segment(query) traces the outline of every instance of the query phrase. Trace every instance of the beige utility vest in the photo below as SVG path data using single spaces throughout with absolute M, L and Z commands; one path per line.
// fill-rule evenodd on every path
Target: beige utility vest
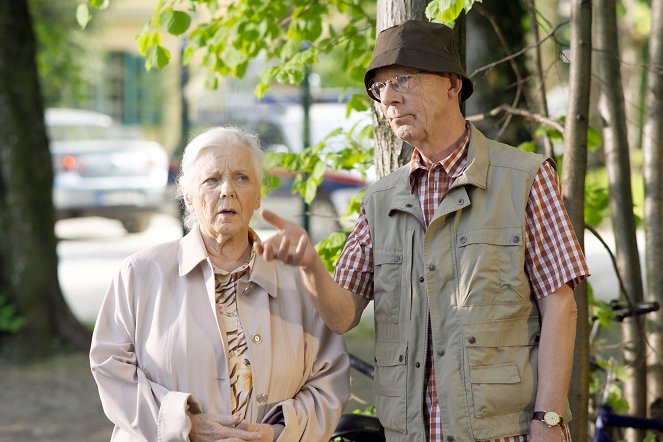
M 526 153 L 489 139 L 472 126 L 466 172 L 456 180 L 426 229 L 418 196 L 411 193 L 409 185 L 409 166 L 404 166 L 370 187 L 363 198 L 373 244 L 374 272 L 374 313 L 376 331 L 374 396 L 377 412 L 385 428 L 388 441 L 426 441 L 423 414 L 428 319 L 430 315 L 432 341 L 431 346 L 444 435 L 447 441 L 474 441 L 529 433 L 537 386 L 537 361 L 540 326 L 538 313 L 525 270 L 525 225 L 527 200 L 534 179 L 544 160 L 543 156 Z M 567 407 L 565 422 L 571 417 Z

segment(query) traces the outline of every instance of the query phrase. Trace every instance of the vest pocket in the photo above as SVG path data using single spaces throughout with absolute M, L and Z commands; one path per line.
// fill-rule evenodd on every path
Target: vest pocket
M 404 256 L 402 248 L 388 247 L 379 247 L 375 246 L 373 251 L 374 267 L 374 276 L 373 280 L 374 288 L 374 312 L 376 322 L 389 323 L 397 323 L 399 318 L 401 294 L 401 281 L 403 276 L 402 272 Z
M 521 412 L 533 409 L 536 392 L 536 379 L 539 329 L 537 316 L 507 320 L 466 324 L 464 336 L 468 361 L 470 385 L 475 418 L 483 418 Z
M 529 291 L 529 285 L 523 271 L 525 264 L 523 226 L 489 226 L 456 233 L 456 237 L 460 298 L 461 305 L 467 306 L 473 305 L 523 304 Z
M 374 400 L 378 416 L 385 429 L 402 433 L 406 433 L 406 395 L 407 369 L 406 361 L 407 357 L 407 343 L 400 341 L 377 341 L 375 351 L 374 394 Z

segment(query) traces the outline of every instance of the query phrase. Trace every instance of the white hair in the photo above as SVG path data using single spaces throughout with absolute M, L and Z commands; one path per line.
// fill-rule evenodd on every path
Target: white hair
M 196 180 L 200 171 L 200 165 L 199 160 L 203 151 L 210 149 L 223 149 L 228 146 L 244 146 L 248 149 L 258 181 L 261 185 L 263 177 L 263 166 L 265 155 L 261 148 L 258 136 L 241 128 L 235 127 L 223 127 L 219 126 L 207 129 L 191 140 L 184 149 L 177 184 L 177 194 L 182 200 L 194 190 Z M 185 204 L 185 212 L 183 218 L 183 223 L 187 228 L 191 228 L 198 221 L 192 208 Z

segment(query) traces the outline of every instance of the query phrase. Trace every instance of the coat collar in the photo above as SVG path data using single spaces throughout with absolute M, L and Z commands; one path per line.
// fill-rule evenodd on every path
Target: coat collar
M 178 252 L 179 276 L 185 276 L 204 261 L 209 261 L 208 255 L 198 225 L 195 225 L 180 241 Z M 278 280 L 277 263 L 274 261 L 267 262 L 261 256 L 257 255 L 250 274 L 249 282 L 257 284 L 259 286 L 273 297 L 276 297 L 278 293 Z

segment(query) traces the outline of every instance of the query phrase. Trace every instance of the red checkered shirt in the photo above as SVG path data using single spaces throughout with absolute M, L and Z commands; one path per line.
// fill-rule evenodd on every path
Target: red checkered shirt
M 566 283 L 573 288 L 587 277 L 589 273 L 583 254 L 563 205 L 558 177 L 554 169 L 548 162 L 544 162 L 535 178 L 526 207 L 526 269 L 534 295 L 540 299 L 554 292 Z M 463 173 L 467 166 L 467 149 L 471 132 L 468 124 L 465 133 L 458 146 L 449 156 L 434 164 L 427 163 L 415 148 L 410 164 L 410 184 L 413 192 L 418 194 L 427 227 L 435 210 L 449 190 L 455 179 Z M 335 269 L 335 279 L 341 287 L 373 300 L 373 266 L 372 243 L 365 212 L 363 206 L 353 232 L 349 236 Z M 427 351 L 427 383 L 425 387 L 425 403 L 423 407 L 429 441 L 442 440 L 442 428 L 430 345 Z M 528 434 L 499 438 L 495 442 L 528 441 Z M 565 441 L 571 441 L 568 428 L 565 424 L 562 429 Z

